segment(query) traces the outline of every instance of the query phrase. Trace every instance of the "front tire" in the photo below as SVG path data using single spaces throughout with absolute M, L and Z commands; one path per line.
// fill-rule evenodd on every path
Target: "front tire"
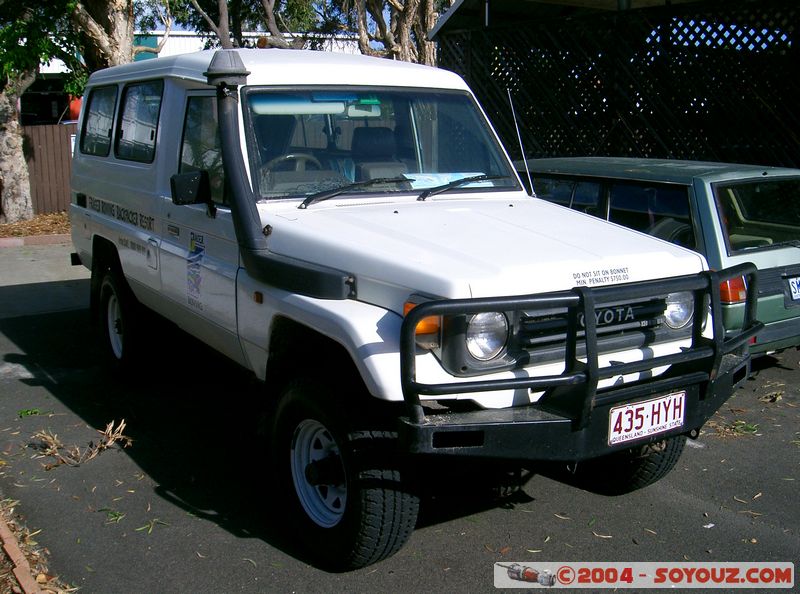
M 323 402 L 322 398 L 331 392 L 311 380 L 293 383 L 285 392 L 278 405 L 272 437 L 272 446 L 281 497 L 284 501 L 292 533 L 315 564 L 326 569 L 341 571 L 363 567 L 391 556 L 403 546 L 415 527 L 419 504 L 418 496 L 410 489 L 405 470 L 393 447 L 396 436 L 391 432 L 359 423 L 356 415 L 343 413 L 341 403 L 332 398 Z
M 665 477 L 676 465 L 684 449 L 687 437 L 680 435 L 642 446 L 634 447 L 597 458 L 578 463 L 574 473 L 568 481 L 586 490 L 605 495 L 622 495 L 651 485 Z

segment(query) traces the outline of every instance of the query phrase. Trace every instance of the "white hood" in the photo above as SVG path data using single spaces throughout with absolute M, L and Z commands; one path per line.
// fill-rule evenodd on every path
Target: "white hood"
M 355 274 L 360 298 L 368 286 L 401 287 L 411 292 L 445 298 L 484 297 L 531 294 L 567 289 L 582 284 L 589 286 L 636 281 L 694 273 L 707 267 L 701 255 L 650 237 L 538 199 L 509 196 L 505 198 L 483 197 L 437 197 L 424 202 L 345 199 L 316 204 L 305 210 L 283 209 L 278 212 L 261 211 L 263 223 L 273 226 L 268 241 L 272 252 L 336 268 Z

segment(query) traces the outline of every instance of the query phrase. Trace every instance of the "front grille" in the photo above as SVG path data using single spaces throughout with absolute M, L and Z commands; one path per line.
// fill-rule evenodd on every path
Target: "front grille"
M 659 329 L 664 321 L 663 314 L 666 306 L 664 299 L 656 299 L 644 302 L 599 308 L 595 310 L 598 337 L 617 336 L 627 332 Z M 568 320 L 567 309 L 553 312 L 522 312 L 519 321 L 519 346 L 529 351 L 558 344 L 563 345 L 567 336 Z M 586 327 L 580 315 L 578 321 L 579 327 Z M 582 339 L 585 335 L 583 330 L 579 330 L 577 336 Z
M 595 313 L 598 353 L 602 354 L 621 350 L 651 346 L 661 341 L 674 340 L 685 334 L 690 336 L 691 327 L 680 333 L 666 326 L 664 319 L 666 301 L 662 298 L 597 308 Z M 545 311 L 527 311 L 519 313 L 515 346 L 518 351 L 526 352 L 528 361 L 544 362 L 563 359 L 565 346 L 568 338 L 569 313 L 564 309 Z M 584 324 L 580 316 L 577 320 L 578 325 L 576 351 L 577 356 L 584 357 L 586 352 Z
M 466 316 L 446 319 L 443 337 L 444 348 L 439 351 L 441 363 L 453 375 L 464 377 L 481 375 L 495 370 L 519 368 L 565 360 L 568 345 L 574 340 L 574 354 L 579 358 L 586 358 L 586 335 L 582 309 L 562 307 L 550 307 L 541 309 L 525 308 L 504 311 L 512 328 L 506 349 L 498 358 L 483 362 L 471 358 L 465 349 Z M 691 336 L 691 324 L 680 330 L 671 329 L 665 322 L 666 300 L 662 291 L 659 296 L 638 296 L 627 302 L 609 301 L 596 306 L 594 310 L 594 326 L 596 334 L 596 353 L 599 355 L 651 347 L 660 343 L 676 341 Z M 575 328 L 570 328 L 570 315 L 574 317 Z

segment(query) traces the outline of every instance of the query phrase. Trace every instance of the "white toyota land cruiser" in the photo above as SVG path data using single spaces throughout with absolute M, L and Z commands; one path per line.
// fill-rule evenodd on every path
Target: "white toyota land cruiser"
M 272 407 L 270 439 L 274 478 L 300 538 L 318 563 L 338 569 L 361 567 L 397 552 L 414 528 L 419 506 L 414 474 L 421 460 L 444 456 L 516 462 L 557 461 L 574 465 L 587 486 L 611 492 L 625 492 L 655 482 L 673 467 L 684 446 L 748 373 L 747 341 L 761 328 L 753 315 L 754 267 L 710 272 L 699 254 L 529 196 L 474 97 L 460 77 L 443 70 L 358 56 L 290 50 L 221 50 L 149 60 L 94 73 L 88 84 L 73 163 L 71 216 L 75 258 L 92 270 L 91 298 L 111 361 L 124 366 L 135 356 L 138 336 L 158 332 L 135 321 L 141 305 L 154 310 L 264 379 Z M 750 294 L 744 328 L 726 336 L 721 324 L 719 284 L 744 274 Z

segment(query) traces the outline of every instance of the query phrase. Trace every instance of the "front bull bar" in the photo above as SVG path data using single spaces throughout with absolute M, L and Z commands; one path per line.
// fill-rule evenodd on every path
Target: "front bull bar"
M 588 431 L 593 412 L 600 407 L 605 411 L 613 404 L 678 389 L 688 389 L 686 425 L 682 432 L 700 427 L 729 396 L 733 388 L 732 375 L 750 367 L 746 345 L 764 326 L 755 319 L 757 287 L 756 269 L 753 264 L 745 263 L 720 271 L 704 271 L 694 275 L 593 288 L 577 287 L 564 291 L 525 296 L 473 299 L 441 300 L 422 303 L 408 313 L 401 327 L 401 381 L 407 416 L 401 420 L 400 432 L 411 452 L 514 456 L 515 443 L 526 443 L 524 457 L 545 453 L 543 457 L 565 459 L 582 455 L 598 455 L 602 449 L 596 430 Z M 423 317 L 465 315 L 487 312 L 553 308 L 568 309 L 568 321 L 564 360 L 565 370 L 560 375 L 429 384 L 417 382 L 415 329 Z M 600 368 L 595 309 L 609 305 L 682 291 L 693 292 L 695 312 L 702 312 L 709 294 L 713 337 L 704 337 L 704 315 L 694 315 L 690 346 L 677 353 Z M 510 389 L 525 389 L 545 392 L 537 402 L 526 406 L 466 413 L 425 415 L 420 395 L 440 396 Z M 744 318 L 741 328 L 726 331 L 722 324 L 720 282 L 744 276 L 747 289 Z M 602 379 L 645 371 L 661 366 L 670 366 L 660 377 L 597 391 L 598 382 Z M 550 445 L 535 447 L 529 433 L 541 428 L 541 435 L 566 440 L 561 452 L 556 454 Z M 517 436 L 507 445 L 499 444 L 497 439 L 486 441 L 482 435 L 490 433 L 496 437 L 504 432 Z M 585 362 L 577 358 L 578 344 L 585 341 Z M 448 440 L 447 433 L 462 437 Z

